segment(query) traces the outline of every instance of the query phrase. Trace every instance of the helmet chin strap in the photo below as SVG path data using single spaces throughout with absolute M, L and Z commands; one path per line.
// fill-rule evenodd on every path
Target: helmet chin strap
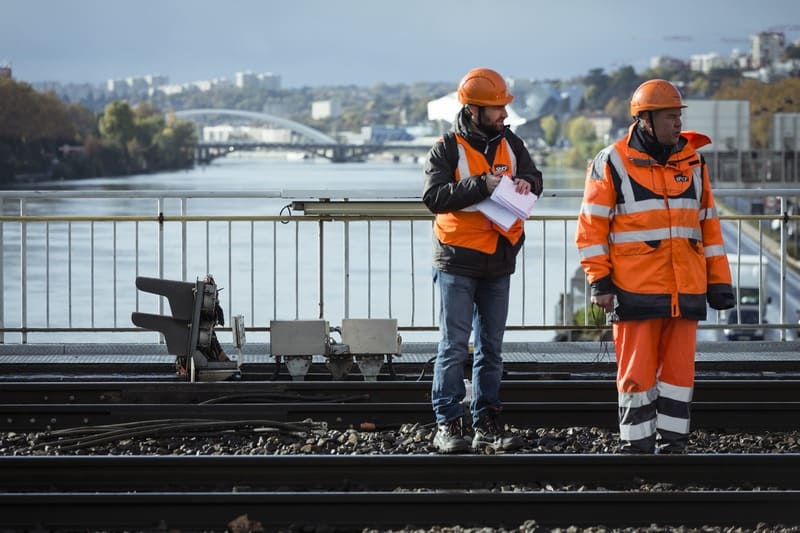
M 652 109 L 645 112 L 648 114 L 650 127 L 651 132 L 648 132 L 646 128 L 642 128 L 645 135 L 654 143 L 666 149 L 671 149 L 675 144 L 666 144 L 661 142 L 658 138 L 655 131 L 654 122 L 654 115 Z

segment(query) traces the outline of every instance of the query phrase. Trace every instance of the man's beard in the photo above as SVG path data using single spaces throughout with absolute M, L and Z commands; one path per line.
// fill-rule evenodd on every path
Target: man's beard
M 478 127 L 481 131 L 490 136 L 496 135 L 502 132 L 504 128 L 503 124 L 498 125 L 494 122 L 490 122 L 486 120 L 482 118 L 482 119 L 478 125 Z

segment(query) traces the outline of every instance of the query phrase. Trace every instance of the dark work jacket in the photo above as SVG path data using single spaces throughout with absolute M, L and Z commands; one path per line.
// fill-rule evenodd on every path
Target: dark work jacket
M 485 155 L 487 161 L 491 166 L 499 142 L 504 138 L 508 141 L 517 161 L 517 174 L 513 177 L 524 179 L 533 185 L 535 179 L 541 179 L 541 173 L 536 167 L 523 141 L 506 127 L 502 132 L 491 138 L 481 131 L 474 127 L 462 109 L 458 115 L 455 126 L 455 132 L 449 132 L 436 142 L 429 152 L 425 167 L 425 179 L 422 200 L 432 213 L 445 213 L 459 210 L 479 202 L 491 195 L 480 176 L 463 177 L 457 183 L 455 176 L 458 159 L 457 143 L 453 133 L 458 133 L 473 147 Z M 443 244 L 433 235 L 433 268 L 454 274 L 478 278 L 493 278 L 511 274 L 515 271 L 516 257 L 524 241 L 524 235 L 514 246 L 505 237 L 500 236 L 495 252 L 490 254 L 467 248 Z

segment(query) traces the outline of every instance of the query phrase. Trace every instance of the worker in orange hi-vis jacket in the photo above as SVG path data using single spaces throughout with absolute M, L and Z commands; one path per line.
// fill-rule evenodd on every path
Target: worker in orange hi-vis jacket
M 698 320 L 706 319 L 706 301 L 713 309 L 730 309 L 735 303 L 728 263 L 706 164 L 696 149 L 711 142 L 707 135 L 681 130 L 682 97 L 676 87 L 666 80 L 654 79 L 642 83 L 633 94 L 630 109 L 634 120 L 627 135 L 598 153 L 587 169 L 584 195 L 577 224 L 576 241 L 581 262 L 591 286 L 591 301 L 611 316 L 616 355 L 621 449 L 623 453 L 683 453 L 688 442 Z

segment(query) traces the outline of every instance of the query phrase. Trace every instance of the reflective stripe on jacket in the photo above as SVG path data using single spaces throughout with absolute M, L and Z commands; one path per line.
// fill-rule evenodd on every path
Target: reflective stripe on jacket
M 706 318 L 706 294 L 708 285 L 732 283 L 721 231 L 705 163 L 695 149 L 710 142 L 707 136 L 684 131 L 677 149 L 662 166 L 649 155 L 630 145 L 635 123 L 625 137 L 600 152 L 588 167 L 583 200 L 577 226 L 576 241 L 582 265 L 591 284 L 609 277 L 608 290 L 596 291 L 597 294 L 614 292 L 618 299 L 617 314 L 621 320 L 680 316 L 684 318 L 702 320 Z
M 491 255 L 496 251 L 499 235 L 504 235 L 513 246 L 518 242 L 523 232 L 522 220 L 518 220 L 506 231 L 493 223 L 472 205 L 458 211 L 436 214 L 433 232 L 442 243 L 477 250 Z M 493 163 L 491 167 L 482 153 L 474 149 L 461 135 L 455 134 L 458 148 L 458 163 L 455 174 L 456 182 L 465 177 L 487 174 L 485 173 L 516 175 L 516 157 L 508 141 L 503 138 L 497 147 Z

